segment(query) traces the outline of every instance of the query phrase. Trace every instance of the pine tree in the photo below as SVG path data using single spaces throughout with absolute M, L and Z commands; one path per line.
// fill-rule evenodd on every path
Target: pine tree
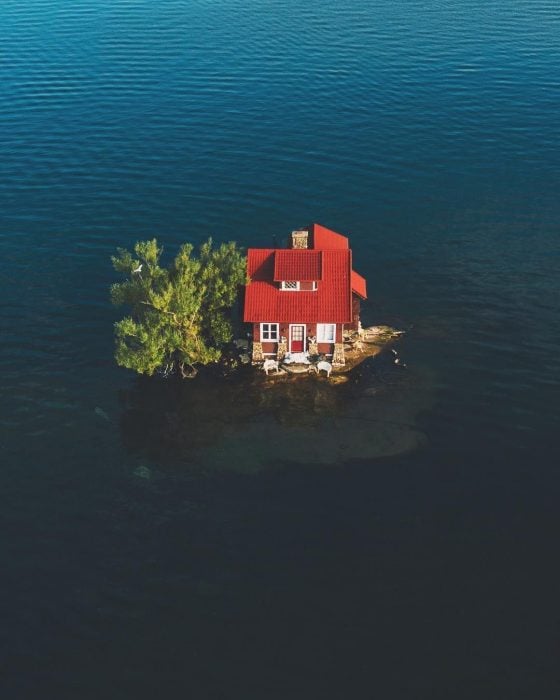
M 219 361 L 224 346 L 232 339 L 231 310 L 236 301 L 240 285 L 246 282 L 246 259 L 233 241 L 214 248 L 211 238 L 202 244 L 196 256 L 192 244 L 183 244 L 169 268 L 160 266 L 162 249 L 155 240 L 136 242 L 133 253 L 120 247 L 112 258 L 114 269 L 125 277 L 124 281 L 111 285 L 111 299 L 116 306 L 125 305 L 130 308 L 130 315 L 115 323 L 115 358 L 118 364 L 142 374 L 152 375 L 157 371 L 179 370 L 183 376 L 189 376 L 196 366 Z

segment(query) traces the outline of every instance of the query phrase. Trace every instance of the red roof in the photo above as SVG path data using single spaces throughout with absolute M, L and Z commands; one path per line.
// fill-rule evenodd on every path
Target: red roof
M 353 270 L 352 269 L 351 278 L 352 292 L 365 299 L 367 298 L 366 285 L 366 281 L 363 277 Z
M 322 255 L 321 251 L 305 249 L 278 249 L 274 255 L 274 281 L 316 281 L 322 279 Z
M 345 236 L 329 229 L 318 224 L 311 224 L 310 230 L 312 237 L 312 246 L 315 250 L 338 249 L 348 249 L 349 245 L 348 238 Z
M 310 229 L 312 249 L 261 249 L 253 248 L 248 250 L 248 274 L 251 280 L 246 289 L 244 308 L 244 322 L 352 323 L 352 292 L 366 298 L 366 280 L 352 270 L 352 257 L 347 238 L 315 223 Z M 318 281 L 317 291 L 289 291 L 280 289 L 279 280 L 294 281 Z

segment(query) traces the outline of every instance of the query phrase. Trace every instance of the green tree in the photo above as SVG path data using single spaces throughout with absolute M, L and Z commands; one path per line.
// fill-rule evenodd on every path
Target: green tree
M 112 259 L 115 270 L 123 275 L 123 281 L 111 285 L 111 300 L 116 306 L 125 305 L 130 308 L 130 315 L 115 323 L 115 359 L 119 365 L 150 376 L 158 370 L 179 370 L 183 376 L 189 376 L 197 366 L 219 361 L 224 345 L 232 339 L 231 310 L 237 299 L 239 287 L 247 282 L 245 257 L 233 241 L 214 248 L 211 238 L 201 245 L 196 256 L 192 244 L 183 244 L 169 268 L 162 267 L 160 263 L 162 249 L 154 239 L 135 243 L 133 252 L 120 248 Z

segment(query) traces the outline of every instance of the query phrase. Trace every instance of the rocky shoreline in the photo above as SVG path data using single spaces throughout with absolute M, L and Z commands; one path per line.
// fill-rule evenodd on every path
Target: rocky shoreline
M 290 361 L 290 356 L 279 362 L 270 360 L 258 363 L 253 363 L 255 367 L 263 371 L 263 376 L 270 380 L 285 379 L 296 376 L 319 375 L 327 378 L 334 383 L 339 383 L 347 380 L 347 374 L 369 357 L 375 356 L 382 352 L 387 346 L 400 338 L 404 332 L 385 325 L 362 328 L 358 331 L 349 331 L 344 333 L 344 352 L 345 364 L 329 363 L 324 356 L 298 356 L 295 361 Z M 239 340 L 234 343 L 240 352 L 239 359 L 242 364 L 249 364 L 250 360 L 248 352 L 249 342 Z M 398 363 L 397 356 L 394 362 Z

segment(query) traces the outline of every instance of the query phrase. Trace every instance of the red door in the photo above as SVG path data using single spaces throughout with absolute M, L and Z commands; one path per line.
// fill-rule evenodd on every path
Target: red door
M 291 334 L 291 338 L 290 351 L 294 353 L 304 352 L 304 343 L 305 325 L 293 325 L 290 332 Z

